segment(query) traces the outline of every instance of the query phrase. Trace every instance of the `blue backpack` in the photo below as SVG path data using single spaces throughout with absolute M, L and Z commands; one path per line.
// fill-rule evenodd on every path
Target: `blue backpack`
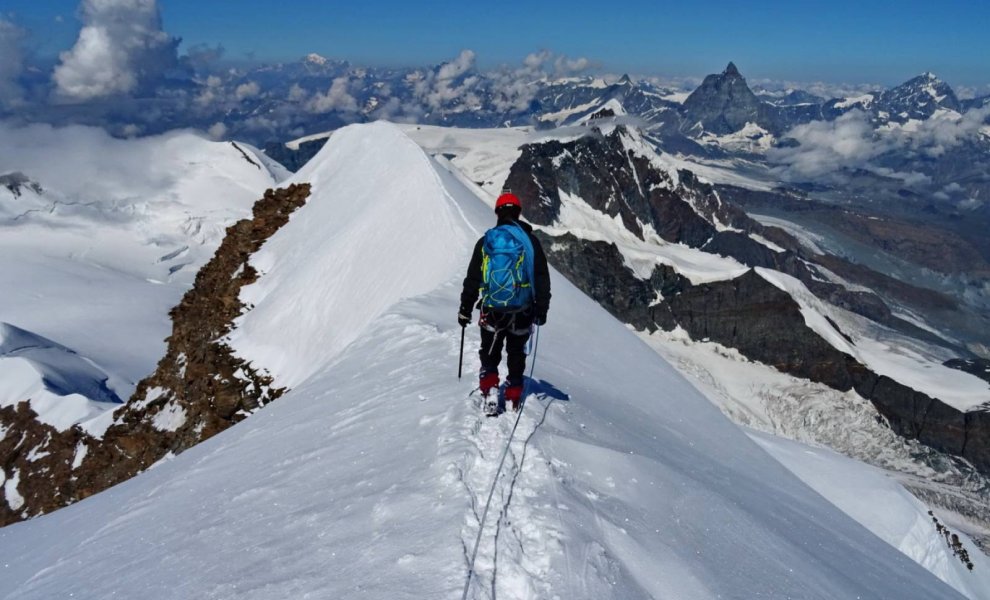
M 498 225 L 486 232 L 482 246 L 482 286 L 481 290 L 482 306 L 509 312 L 526 309 L 532 304 L 535 297 L 533 287 L 534 277 L 533 246 L 526 231 L 516 223 Z

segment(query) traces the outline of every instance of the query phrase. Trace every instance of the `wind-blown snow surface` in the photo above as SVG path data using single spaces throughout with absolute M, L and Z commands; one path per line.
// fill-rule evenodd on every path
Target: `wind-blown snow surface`
M 482 506 L 511 421 L 482 418 L 470 393 L 474 381 L 454 378 L 460 332 L 455 317 L 461 278 L 476 234 L 493 222 L 489 207 L 387 124 L 341 129 L 324 149 L 314 194 L 279 233 L 264 261 L 286 286 L 258 299 L 299 312 L 286 298 L 321 293 L 321 313 L 347 319 L 346 309 L 364 292 L 360 270 L 390 272 L 381 255 L 354 252 L 346 269 L 339 255 L 309 255 L 306 268 L 280 254 L 308 244 L 313 221 L 326 211 L 336 216 L 335 235 L 353 235 L 358 249 L 367 249 L 359 233 L 406 223 L 403 247 L 412 257 L 436 235 L 456 259 L 424 267 L 424 279 L 443 282 L 420 296 L 408 281 L 383 281 L 379 292 L 395 302 L 361 314 L 359 335 L 345 348 L 320 329 L 253 329 L 253 346 L 265 358 L 279 348 L 307 364 L 283 366 L 300 384 L 256 416 L 128 482 L 56 513 L 0 530 L 0 598 L 111 597 L 178 598 L 459 598 Z M 959 598 L 955 591 L 840 512 L 758 447 L 631 332 L 554 272 L 550 323 L 541 333 L 529 395 L 482 540 L 472 598 Z M 425 200 L 410 201 L 401 194 L 337 196 L 355 170 L 378 162 L 414 179 Z M 297 285 L 304 270 L 314 277 L 342 279 L 340 286 Z M 295 348 L 313 348 L 324 338 L 334 350 L 302 357 Z M 468 371 L 472 370 L 478 335 L 470 328 L 467 352 Z M 452 230 L 424 232 L 417 226 L 439 220 Z M 381 185 L 369 182 L 367 192 L 382 192 Z
M 164 351 L 164 341 L 171 327 L 167 314 L 190 286 L 198 269 L 213 255 L 229 224 L 250 215 L 252 204 L 285 173 L 246 145 L 212 142 L 190 131 L 130 140 L 115 139 L 96 128 L 80 127 L 53 128 L 42 124 L 19 128 L 0 121 L 0 174 L 20 172 L 43 189 L 40 194 L 26 187 L 19 197 L 0 185 L 0 320 L 42 335 L 81 353 L 127 381 L 136 381 L 151 372 Z M 129 385 L 114 390 L 123 398 L 131 394 Z

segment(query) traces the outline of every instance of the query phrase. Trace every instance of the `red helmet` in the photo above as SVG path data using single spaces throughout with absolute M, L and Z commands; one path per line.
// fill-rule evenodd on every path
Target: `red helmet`
M 495 206 L 495 211 L 504 206 L 513 205 L 521 208 L 521 203 L 518 197 L 511 193 L 507 192 L 500 195 L 497 200 Z

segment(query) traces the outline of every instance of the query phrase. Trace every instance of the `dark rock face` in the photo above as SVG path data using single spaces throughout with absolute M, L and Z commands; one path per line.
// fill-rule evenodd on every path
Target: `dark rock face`
M 233 355 L 223 339 L 245 307 L 239 301 L 240 288 L 256 280 L 257 274 L 248 262 L 252 254 L 287 221 L 291 213 L 304 204 L 309 195 L 309 185 L 305 184 L 268 192 L 254 206 L 253 217 L 232 225 L 213 259 L 199 271 L 194 286 L 170 313 L 174 325 L 165 356 L 159 363 L 155 373 L 139 383 L 132 399 L 114 413 L 114 421 L 100 439 L 74 427 L 62 433 L 37 421 L 27 402 L 0 410 L 0 463 L 8 480 L 18 474 L 18 490 L 25 502 L 14 508 L 0 498 L 0 526 L 49 512 L 98 492 L 138 474 L 166 456 L 179 453 L 241 421 L 262 406 L 278 398 L 286 390 L 275 387 L 271 377 Z
M 4 175 L 0 175 L 0 187 L 3 187 L 10 191 L 15 197 L 20 197 L 24 189 L 29 189 L 37 194 L 41 194 L 43 191 L 42 187 L 24 174 L 20 172 L 13 172 Z
M 740 351 L 745 357 L 771 366 L 783 372 L 845 391 L 853 389 L 871 402 L 895 432 L 946 453 L 965 458 L 983 473 L 990 473 L 990 411 L 961 412 L 940 401 L 873 372 L 852 357 L 837 350 L 807 326 L 796 301 L 751 270 L 736 279 L 695 286 L 668 267 L 657 267 L 649 281 L 638 279 L 623 263 L 619 249 L 611 244 L 581 240 L 573 236 L 552 237 L 540 234 L 550 262 L 565 276 L 617 318 L 643 330 L 683 328 L 694 340 L 711 340 Z
M 924 120 L 929 118 L 940 108 L 961 112 L 963 108 L 950 86 L 929 72 L 918 76 L 896 87 L 878 94 L 876 102 L 876 110 L 888 113 L 890 121 L 905 122 L 911 119 L 917 119 Z
M 275 142 L 271 142 L 265 145 L 264 150 L 265 154 L 270 158 L 276 161 L 290 171 L 295 172 L 300 169 L 321 150 L 327 142 L 329 138 L 324 138 L 301 143 L 296 150 L 291 149 L 284 144 Z
M 684 328 L 693 339 L 715 341 L 740 351 L 743 355 L 787 373 L 847 391 L 854 388 L 871 402 L 896 432 L 942 451 L 968 459 L 982 472 L 990 472 L 990 454 L 981 440 L 990 438 L 985 418 L 964 413 L 870 370 L 842 353 L 806 326 L 798 305 L 788 294 L 772 285 L 753 270 L 733 280 L 695 286 L 668 267 L 657 267 L 649 280 L 638 279 L 624 264 L 620 251 L 613 244 L 587 241 L 568 235 L 555 238 L 543 237 L 549 260 L 557 269 L 619 319 L 643 330 Z M 668 176 L 624 146 L 621 126 L 607 136 L 597 132 L 567 144 L 555 141 L 525 146 L 506 184 L 524 199 L 524 216 L 541 226 L 555 224 L 560 214 L 563 193 L 572 195 L 612 218 L 619 218 L 626 228 L 642 238 L 647 224 L 664 239 L 734 258 L 747 266 L 769 268 L 797 277 L 818 297 L 884 324 L 919 329 L 896 318 L 876 294 L 849 290 L 830 282 L 800 250 L 800 244 L 783 231 L 764 227 L 688 172 L 679 172 L 676 187 Z M 785 250 L 778 252 L 751 238 L 750 232 L 773 240 Z M 829 268 L 851 271 L 842 260 L 825 260 Z M 742 231 L 714 227 L 717 221 Z M 919 337 L 932 336 L 918 329 Z
M 844 356 L 806 326 L 798 305 L 788 294 L 769 283 L 751 269 L 745 274 L 733 280 L 695 286 L 667 301 L 676 320 L 695 340 L 709 339 L 737 349 L 748 358 L 773 366 L 779 370 L 803 378 L 825 383 L 840 389 L 850 389 L 851 381 L 843 368 L 845 361 Z
M 984 380 L 990 383 L 990 360 L 978 358 L 972 359 L 954 359 L 946 362 L 945 366 L 966 372 Z M 990 404 L 990 398 L 988 398 L 988 404 Z
M 643 238 L 643 225 L 648 224 L 665 240 L 697 246 L 707 241 L 715 232 L 714 226 L 696 213 L 692 207 L 673 191 L 675 187 L 669 175 L 653 167 L 647 159 L 625 149 L 622 138 L 628 132 L 622 127 L 617 127 L 608 136 L 595 129 L 588 135 L 569 143 L 554 141 L 523 146 L 521 157 L 512 167 L 505 185 L 521 196 L 530 199 L 524 205 L 523 217 L 536 224 L 549 225 L 559 217 L 562 202 L 560 192 L 580 197 L 594 209 L 622 220 L 624 227 Z
M 752 219 L 740 208 L 688 171 L 677 171 L 678 185 L 674 185 L 669 175 L 656 167 L 647 159 L 627 149 L 622 140 L 628 133 L 624 127 L 616 127 L 608 136 L 595 129 L 587 136 L 568 143 L 553 141 L 523 146 L 521 156 L 511 169 L 505 185 L 527 200 L 524 204 L 524 217 L 535 224 L 550 225 L 557 221 L 561 207 L 561 192 L 583 199 L 591 207 L 614 218 L 619 217 L 626 228 L 642 238 L 646 224 L 667 242 L 679 243 L 735 259 L 748 266 L 772 268 L 796 277 L 806 284 L 812 292 L 843 307 L 886 324 L 896 321 L 880 297 L 863 292 L 850 292 L 841 286 L 832 284 L 799 254 L 800 244 L 783 230 L 765 227 Z M 785 251 L 777 252 L 751 238 L 748 233 L 758 234 L 781 246 Z M 714 222 L 726 224 L 742 231 L 718 230 Z
M 768 117 L 768 105 L 760 100 L 750 89 L 734 64 L 730 62 L 725 70 L 720 74 L 708 75 L 699 87 L 684 101 L 683 110 L 687 120 L 685 124 L 688 128 L 699 122 L 706 131 L 721 135 L 732 133 L 741 129 L 749 122 L 773 126 Z

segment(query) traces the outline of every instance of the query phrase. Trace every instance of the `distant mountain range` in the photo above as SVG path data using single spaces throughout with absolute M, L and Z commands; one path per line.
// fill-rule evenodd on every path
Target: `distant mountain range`
M 540 130 L 578 125 L 607 110 L 617 121 L 640 129 L 654 150 L 676 158 L 751 211 L 806 221 L 814 228 L 834 232 L 833 252 L 914 284 L 948 293 L 981 313 L 990 308 L 990 207 L 990 194 L 990 98 L 959 99 L 949 85 L 927 72 L 896 87 L 845 98 L 825 99 L 799 89 L 776 95 L 752 90 L 735 64 L 730 62 L 723 72 L 707 76 L 696 90 L 688 94 L 624 76 L 613 83 L 592 77 L 531 81 L 526 102 L 510 107 L 498 80 L 468 71 L 444 83 L 448 91 L 471 85 L 471 94 L 451 94 L 434 110 L 421 112 L 415 120 L 419 123 L 476 128 L 527 126 Z M 428 75 L 394 71 L 355 70 L 343 63 L 320 63 L 311 57 L 302 63 L 280 67 L 281 72 L 307 73 L 306 77 L 346 77 L 361 84 L 349 89 L 357 106 L 365 107 L 346 118 L 368 121 L 377 117 L 383 88 L 402 106 L 416 102 L 416 84 Z M 288 147 L 279 142 L 269 143 L 265 152 L 291 169 L 297 169 L 321 148 L 326 135 L 305 137 Z M 337 112 L 321 117 L 328 131 L 337 127 L 326 120 L 345 117 Z M 980 321 L 977 338 L 986 339 L 988 327 Z M 973 329 L 968 320 L 952 325 L 957 330 Z

